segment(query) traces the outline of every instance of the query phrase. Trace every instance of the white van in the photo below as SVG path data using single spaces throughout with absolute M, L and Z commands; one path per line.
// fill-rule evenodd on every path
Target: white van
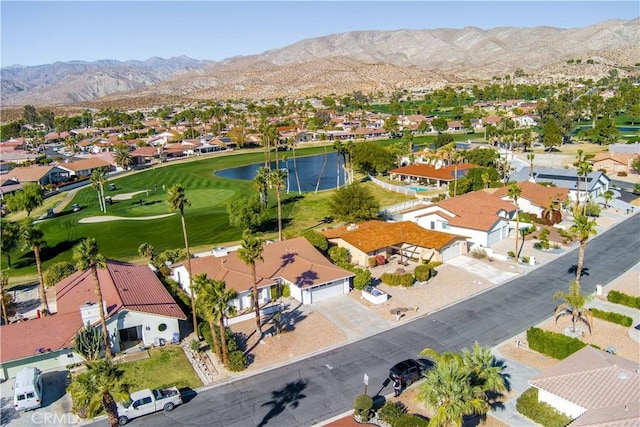
M 20 370 L 16 375 L 14 390 L 14 409 L 17 411 L 21 411 L 39 408 L 42 403 L 42 394 L 43 390 L 42 381 L 42 372 L 38 369 L 34 367 L 31 367 Z

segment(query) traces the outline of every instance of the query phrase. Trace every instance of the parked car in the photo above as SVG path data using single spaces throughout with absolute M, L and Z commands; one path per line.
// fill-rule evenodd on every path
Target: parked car
M 121 426 L 126 424 L 132 419 L 163 410 L 167 412 L 172 411 L 174 407 L 183 403 L 182 397 L 179 391 L 176 387 L 172 387 L 164 389 L 146 389 L 131 393 L 129 401 L 117 405 L 118 411 L 118 422 Z
M 77 203 L 74 203 L 72 206 L 72 208 L 73 212 L 77 212 L 81 209 Z
M 389 377 L 393 382 L 398 377 L 403 385 L 404 386 L 409 386 L 414 382 L 420 379 L 426 371 L 430 370 L 433 366 L 433 362 L 426 359 L 406 359 L 390 368 Z

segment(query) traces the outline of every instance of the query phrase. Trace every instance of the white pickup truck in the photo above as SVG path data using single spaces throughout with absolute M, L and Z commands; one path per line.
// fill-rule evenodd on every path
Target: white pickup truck
M 118 422 L 121 426 L 126 424 L 132 419 L 155 412 L 163 410 L 167 412 L 173 410 L 176 405 L 182 404 L 182 397 L 179 391 L 176 387 L 162 389 L 145 389 L 131 393 L 129 401 L 122 404 L 117 404 L 118 414 Z

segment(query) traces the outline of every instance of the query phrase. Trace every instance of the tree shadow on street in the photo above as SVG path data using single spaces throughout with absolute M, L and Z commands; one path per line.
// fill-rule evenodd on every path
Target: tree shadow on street
M 257 427 L 262 427 L 268 424 L 271 419 L 277 416 L 285 410 L 289 406 L 292 408 L 296 408 L 299 404 L 299 400 L 306 398 L 306 395 L 302 393 L 307 386 L 307 382 L 300 380 L 293 382 L 289 382 L 282 389 L 273 391 L 271 393 L 271 400 L 261 405 L 262 406 L 271 406 L 270 410 L 263 418 Z

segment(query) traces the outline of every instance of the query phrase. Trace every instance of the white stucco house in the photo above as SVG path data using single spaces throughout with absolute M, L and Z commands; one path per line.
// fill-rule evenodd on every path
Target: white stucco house
M 271 302 L 271 288 L 279 286 L 288 286 L 292 297 L 304 304 L 309 304 L 335 296 L 349 293 L 354 274 L 334 265 L 304 238 L 301 237 L 278 242 L 268 243 L 263 246 L 262 259 L 256 262 L 256 275 L 258 291 L 258 297 L 261 307 Z M 211 279 L 224 281 L 227 287 L 236 290 L 238 296 L 233 302 L 240 316 L 253 307 L 252 297 L 253 281 L 251 268 L 241 260 L 236 251 L 230 251 L 221 256 L 204 256 L 191 259 L 191 272 L 184 261 L 171 266 L 173 279 L 189 294 L 191 278 L 204 273 Z M 233 324 L 235 319 L 230 319 L 228 323 Z
M 566 188 L 546 186 L 528 180 L 518 183 L 521 193 L 517 201 L 518 207 L 520 211 L 535 215 L 540 218 L 544 217 L 545 210 L 551 208 L 560 210 L 568 201 L 568 197 L 569 190 Z M 506 186 L 496 189 L 489 189 L 494 196 L 506 201 L 512 201 L 508 194 L 510 188 Z
M 14 376 L 17 371 L 27 366 L 35 366 L 42 370 L 63 369 L 66 365 L 79 362 L 83 359 L 73 351 L 73 342 L 75 335 L 87 322 L 100 329 L 99 307 L 96 302 L 95 285 L 91 271 L 75 273 L 55 285 L 57 312 L 49 316 L 2 326 L 0 330 L 0 377 L 7 378 Z M 111 345 L 114 353 L 122 352 L 125 348 L 141 345 L 150 346 L 160 344 L 160 339 L 169 342 L 180 338 L 179 320 L 186 320 L 186 316 L 153 272 L 146 266 L 108 260 L 105 268 L 97 269 L 101 287 Z

